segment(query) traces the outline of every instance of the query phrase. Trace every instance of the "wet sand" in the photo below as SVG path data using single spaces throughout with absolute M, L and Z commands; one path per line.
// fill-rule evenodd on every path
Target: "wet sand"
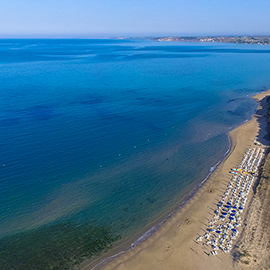
M 235 249 L 230 253 L 219 252 L 217 256 L 209 255 L 210 248 L 196 242 L 196 238 L 205 233 L 211 219 L 217 203 L 221 198 L 227 186 L 231 179 L 230 169 L 238 166 L 242 159 L 248 147 L 253 147 L 255 139 L 263 145 L 268 145 L 268 140 L 264 138 L 267 134 L 267 123 L 265 114 L 267 113 L 268 105 L 266 101 L 266 96 L 270 95 L 270 90 L 252 97 L 258 100 L 259 105 L 257 111 L 250 120 L 229 133 L 232 141 L 232 147 L 230 152 L 226 159 L 222 162 L 202 187 L 198 191 L 192 199 L 167 222 L 162 227 L 160 230 L 150 237 L 139 246 L 119 256 L 102 268 L 102 270 L 152 270 L 197 269 L 238 269 L 238 263 L 233 255 Z M 251 204 L 252 191 L 249 195 L 248 204 Z M 87 266 L 82 269 L 89 270 L 93 267 Z M 242 228 L 239 229 L 241 235 Z

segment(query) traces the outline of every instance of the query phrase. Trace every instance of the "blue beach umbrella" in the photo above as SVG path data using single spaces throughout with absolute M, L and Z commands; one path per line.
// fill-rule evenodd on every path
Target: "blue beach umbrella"
M 227 213 L 226 212 L 222 212 L 223 215 L 227 215 Z
M 236 214 L 231 214 L 232 217 L 236 216 L 234 215 Z
M 230 216 L 229 219 L 231 220 L 235 220 L 233 219 L 235 218 Z
M 231 203 L 229 202 L 226 204 L 231 205 Z
M 239 210 L 243 210 L 243 207 L 239 207 Z
M 218 230 L 215 232 L 219 234 L 222 232 Z
M 237 230 L 233 228 L 234 229 L 230 229 L 234 232 L 238 231 Z

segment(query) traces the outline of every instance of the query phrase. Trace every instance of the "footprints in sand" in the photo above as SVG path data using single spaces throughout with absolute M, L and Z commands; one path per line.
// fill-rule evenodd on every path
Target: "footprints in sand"
M 165 245 L 165 248 L 163 252 L 166 253 L 172 251 L 174 248 L 171 246 L 167 245 L 166 247 Z
M 185 224 L 189 225 L 191 222 L 192 221 L 187 218 L 185 221 Z
M 180 225 L 190 225 L 192 222 L 193 221 L 188 218 L 187 217 L 184 221 L 184 223 L 179 224 L 175 225 L 179 228 L 182 226 Z

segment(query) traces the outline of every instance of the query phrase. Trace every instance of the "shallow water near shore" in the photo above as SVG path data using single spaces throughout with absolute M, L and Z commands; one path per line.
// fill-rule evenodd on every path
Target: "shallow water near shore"
M 112 233 L 126 239 L 164 213 L 181 199 L 182 191 L 188 192 L 205 178 L 213 166 L 223 157 L 229 146 L 227 132 L 250 118 L 258 105 L 251 96 L 270 87 L 270 47 L 255 45 L 157 42 L 141 40 L 0 40 L 0 76 L 1 80 L 0 115 L 1 187 L 0 236 L 12 236 L 19 233 L 46 228 L 69 222 L 77 225 L 90 224 L 98 228 L 109 227 Z M 35 234 L 34 240 L 39 237 Z

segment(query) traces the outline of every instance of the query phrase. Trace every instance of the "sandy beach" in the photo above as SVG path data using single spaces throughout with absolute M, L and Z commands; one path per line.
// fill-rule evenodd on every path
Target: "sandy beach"
M 240 233 L 232 250 L 230 253 L 219 252 L 217 256 L 210 255 L 211 249 L 207 246 L 197 242 L 196 238 L 200 235 L 204 234 L 218 202 L 221 198 L 232 176 L 229 172 L 231 168 L 237 167 L 241 161 L 248 147 L 254 147 L 254 140 L 258 141 L 263 147 L 268 145 L 267 134 L 267 119 L 265 115 L 267 113 L 268 105 L 266 98 L 270 94 L 270 90 L 253 96 L 259 103 L 257 111 L 250 120 L 229 133 L 232 141 L 232 147 L 230 152 L 227 157 L 218 167 L 203 186 L 199 190 L 192 199 L 167 222 L 160 230 L 150 237 L 139 246 L 119 256 L 102 268 L 104 270 L 148 270 L 201 269 L 238 269 L 245 268 L 247 263 L 243 263 L 235 258 L 235 254 L 239 252 L 240 244 L 243 234 L 248 235 L 252 233 L 252 230 L 240 228 Z M 254 190 L 251 190 L 248 199 L 247 208 L 254 204 Z M 268 269 L 266 268 L 257 268 L 260 263 L 257 259 L 251 269 Z M 243 212 L 246 219 L 250 216 L 250 211 Z M 83 270 L 89 270 L 93 267 L 87 266 Z

